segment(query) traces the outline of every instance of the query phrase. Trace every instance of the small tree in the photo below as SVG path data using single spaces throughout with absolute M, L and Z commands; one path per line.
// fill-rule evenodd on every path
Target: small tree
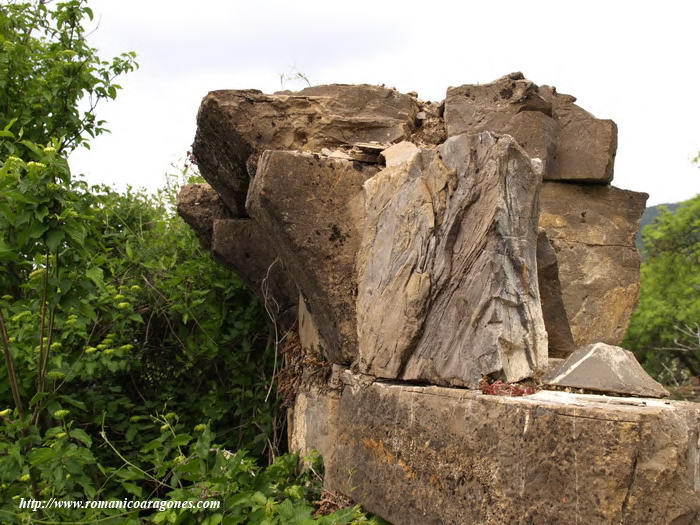
M 643 231 L 644 247 L 644 257 L 641 270 L 641 291 L 639 305 L 632 318 L 625 344 L 634 350 L 650 371 L 665 381 L 674 381 L 690 375 L 700 376 L 700 350 L 697 339 L 696 328 L 700 320 L 700 194 L 684 203 L 673 213 L 666 210 L 650 225 Z
M 54 4 L 42 0 L 31 2 L 10 1 L 0 8 L 0 121 L 4 130 L 0 136 L 12 138 L 8 133 L 32 143 L 46 145 L 55 138 L 57 152 L 61 154 L 81 145 L 88 146 L 88 139 L 107 131 L 102 120 L 97 119 L 95 109 L 101 101 L 115 99 L 121 86 L 114 82 L 121 75 L 135 69 L 135 52 L 124 53 L 108 61 L 100 58 L 96 49 L 87 44 L 85 22 L 93 20 L 93 13 L 84 0 L 70 0 Z M 30 154 L 10 140 L 4 142 L 4 150 L 0 158 L 13 154 Z

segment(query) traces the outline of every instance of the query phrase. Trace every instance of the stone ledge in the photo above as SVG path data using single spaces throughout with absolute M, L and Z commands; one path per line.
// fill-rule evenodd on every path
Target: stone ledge
M 625 398 L 546 391 L 523 397 L 488 396 L 474 390 L 366 381 L 345 371 L 341 392 L 301 392 L 292 418 L 295 449 L 320 449 L 325 458 L 327 487 L 342 492 L 395 525 L 535 523 L 624 524 L 700 524 L 700 408 L 697 404 L 642 398 Z

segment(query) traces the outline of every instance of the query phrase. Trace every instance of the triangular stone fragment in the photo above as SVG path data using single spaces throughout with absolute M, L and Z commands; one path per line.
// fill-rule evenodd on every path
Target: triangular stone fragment
M 563 387 L 569 387 L 644 397 L 665 397 L 670 394 L 662 385 L 649 376 L 636 359 L 633 353 L 620 347 L 601 343 L 596 343 L 579 348 L 562 363 L 544 380 L 546 384 Z

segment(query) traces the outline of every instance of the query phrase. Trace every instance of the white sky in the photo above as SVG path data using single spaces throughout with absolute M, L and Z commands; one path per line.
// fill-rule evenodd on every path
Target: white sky
M 105 57 L 129 50 L 137 51 L 141 68 L 120 81 L 125 88 L 117 99 L 98 110 L 112 132 L 95 140 L 90 151 L 77 151 L 71 158 L 74 172 L 86 173 L 89 181 L 154 189 L 161 185 L 172 163 L 181 163 L 194 137 L 198 104 L 210 90 L 256 88 L 270 93 L 280 89 L 279 74 L 300 70 L 314 83 L 384 83 L 405 92 L 417 91 L 423 100 L 443 100 L 447 86 L 469 83 L 486 83 L 512 71 L 522 71 L 532 82 L 557 86 L 558 92 L 576 95 L 579 105 L 601 118 L 612 118 L 619 126 L 619 141 L 614 186 L 650 193 L 649 205 L 684 200 L 700 192 L 700 170 L 690 162 L 700 148 L 700 70 L 697 66 L 700 50 L 697 24 L 700 19 L 700 1 L 657 2 L 480 0 L 476 1 L 334 1 L 94 0 L 90 3 L 101 23 L 89 40 Z M 284 88 L 299 89 L 305 85 L 288 81 Z

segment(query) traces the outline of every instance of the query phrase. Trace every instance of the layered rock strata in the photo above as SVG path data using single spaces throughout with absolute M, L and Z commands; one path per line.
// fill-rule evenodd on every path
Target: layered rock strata
M 364 183 L 366 226 L 356 264 L 358 277 L 357 326 L 359 341 L 358 370 L 373 376 L 476 387 L 483 376 L 503 374 L 508 382 L 530 377 L 536 368 L 546 365 L 547 343 L 536 280 L 536 263 L 539 173 L 534 171 L 530 160 L 511 137 L 484 133 L 454 136 L 436 149 L 416 151 L 403 162 L 389 166 Z

